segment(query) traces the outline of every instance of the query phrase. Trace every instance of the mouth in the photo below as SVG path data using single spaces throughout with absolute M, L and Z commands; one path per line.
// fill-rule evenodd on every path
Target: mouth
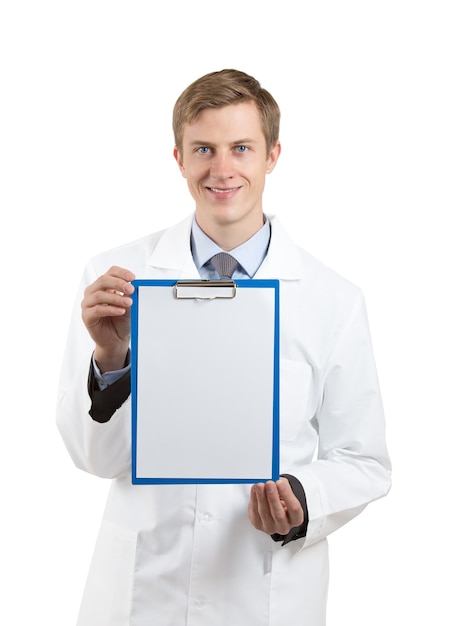
M 207 189 L 213 193 L 220 194 L 226 194 L 231 193 L 237 191 L 240 187 L 227 188 L 223 188 L 207 187 Z

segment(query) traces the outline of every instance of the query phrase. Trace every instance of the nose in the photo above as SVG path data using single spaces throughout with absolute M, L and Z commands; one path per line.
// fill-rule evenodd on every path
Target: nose
M 230 178 L 232 178 L 234 174 L 234 165 L 232 156 L 230 152 L 218 151 L 213 157 L 211 162 L 210 173 L 213 178 L 220 180 Z

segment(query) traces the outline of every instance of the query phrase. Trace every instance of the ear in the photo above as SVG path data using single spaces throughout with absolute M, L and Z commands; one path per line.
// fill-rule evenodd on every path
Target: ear
M 182 176 L 186 178 L 182 152 L 179 150 L 177 146 L 175 146 L 174 149 L 173 154 L 182 175 Z
M 281 152 L 281 145 L 279 141 L 277 141 L 273 148 L 271 150 L 267 160 L 267 165 L 266 172 L 267 174 L 272 172 L 277 162 Z

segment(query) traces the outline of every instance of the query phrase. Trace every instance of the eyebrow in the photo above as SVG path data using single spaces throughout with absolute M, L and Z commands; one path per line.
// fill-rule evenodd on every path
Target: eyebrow
M 257 142 L 258 141 L 251 138 L 242 138 L 230 143 L 230 145 L 234 146 L 235 145 L 252 144 L 256 144 Z M 214 145 L 213 143 L 209 141 L 195 140 L 190 142 L 189 146 L 205 146 Z

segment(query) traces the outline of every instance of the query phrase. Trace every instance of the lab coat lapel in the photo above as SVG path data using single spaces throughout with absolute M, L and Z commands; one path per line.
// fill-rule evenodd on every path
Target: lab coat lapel
M 263 279 L 270 278 L 282 280 L 298 280 L 304 277 L 304 269 L 301 257 L 297 247 L 276 217 L 270 215 L 271 233 L 270 243 L 267 255 L 255 276 L 256 279 Z
M 192 214 L 182 221 L 165 231 L 154 249 L 147 260 L 147 265 L 152 267 L 165 277 L 174 278 L 199 278 L 199 274 L 193 260 L 190 244 L 191 229 L 193 218 Z

